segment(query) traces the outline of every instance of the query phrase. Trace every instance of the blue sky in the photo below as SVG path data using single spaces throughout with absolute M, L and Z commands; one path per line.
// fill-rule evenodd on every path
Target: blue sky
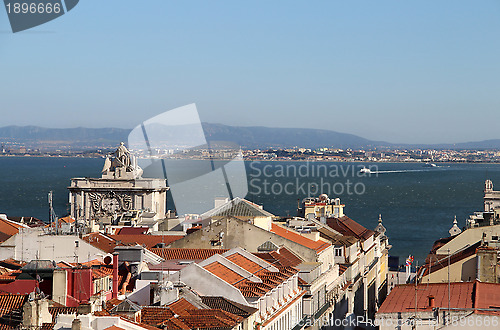
M 28 31 L 12 34 L 5 11 L 0 8 L 0 125 L 38 125 L 48 127 L 133 127 L 144 120 L 169 109 L 195 102 L 203 121 L 243 126 L 296 127 L 320 128 L 355 134 L 371 139 L 405 143 L 457 142 L 500 138 L 496 127 L 500 121 L 500 1 L 484 1 L 230 1 L 168 1 L 82 0 L 72 11 L 57 19 Z

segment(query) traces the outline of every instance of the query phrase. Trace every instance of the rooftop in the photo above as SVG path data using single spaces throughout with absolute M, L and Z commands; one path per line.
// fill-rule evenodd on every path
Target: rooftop
M 137 234 L 121 234 L 117 235 L 109 235 L 109 237 L 116 241 L 117 245 L 126 244 L 138 244 L 147 248 L 150 249 L 157 246 L 161 243 L 163 243 L 167 245 L 171 243 L 184 237 L 184 235 L 159 235 Z
M 255 313 L 259 309 L 254 308 L 235 302 L 224 297 L 216 296 L 202 296 L 202 302 L 209 307 L 213 309 L 220 309 L 225 311 L 245 318 Z
M 397 286 L 393 289 L 377 312 L 379 313 L 411 312 L 415 310 L 415 299 L 417 299 L 417 311 L 430 311 L 433 309 L 429 305 L 429 301 L 428 296 L 435 296 L 435 307 L 448 307 L 448 283 L 431 283 L 418 286 L 415 292 L 415 284 L 409 284 Z M 467 282 L 463 283 L 450 283 L 450 296 L 451 298 L 449 306 L 452 308 L 473 308 L 472 296 L 474 287 L 474 282 Z
M 434 304 L 436 308 L 448 308 L 448 283 L 432 283 L 419 285 L 416 292 L 414 284 L 399 285 L 394 288 L 379 309 L 377 313 L 389 313 L 410 312 L 415 311 L 415 293 L 417 297 L 417 311 L 433 311 L 429 304 L 429 296 L 434 296 Z M 450 300 L 449 304 L 450 308 L 459 309 L 476 309 L 475 313 L 500 315 L 500 284 L 496 283 L 484 283 L 476 281 L 474 282 L 458 282 L 450 284 Z
M 222 279 L 228 283 L 232 285 L 236 285 L 237 283 L 241 283 L 244 278 L 244 277 L 235 272 L 222 264 L 221 263 L 216 261 L 209 264 L 204 267 L 204 269 L 208 271 Z
M 230 250 L 226 249 L 192 249 L 170 248 L 152 248 L 151 251 L 166 260 L 204 260 L 216 254 L 221 254 Z
M 296 243 L 304 246 L 314 250 L 317 252 L 321 252 L 330 246 L 332 244 L 321 240 L 315 241 L 304 236 L 292 230 L 290 230 L 274 223 L 272 225 L 271 232 L 272 232 L 280 236 Z
M 280 247 L 278 250 L 269 252 L 263 252 L 255 253 L 253 254 L 268 262 L 278 267 L 295 267 L 304 261 L 300 258 L 291 251 L 285 247 Z
M 260 206 L 245 199 L 237 197 L 230 201 L 201 215 L 203 219 L 207 218 L 216 217 L 230 216 L 237 217 L 275 217 L 274 215 L 266 211 Z
M 346 216 L 342 216 L 344 217 L 336 218 L 332 217 L 327 219 L 327 225 L 336 231 L 345 236 L 352 236 L 358 239 L 364 240 L 368 238 L 375 233 L 374 231 L 367 229 L 360 224 Z

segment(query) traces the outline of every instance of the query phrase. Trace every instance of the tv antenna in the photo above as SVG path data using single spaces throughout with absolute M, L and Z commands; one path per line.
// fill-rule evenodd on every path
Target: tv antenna
M 55 212 L 53 208 L 53 191 L 49 191 L 48 195 L 49 211 L 49 223 L 55 228 L 54 232 L 57 236 L 58 234 L 58 220 Z

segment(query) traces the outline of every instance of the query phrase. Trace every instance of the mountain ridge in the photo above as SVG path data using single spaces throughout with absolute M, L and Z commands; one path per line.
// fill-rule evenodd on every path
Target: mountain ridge
M 410 144 L 371 140 L 354 134 L 344 133 L 322 129 L 300 128 L 274 128 L 262 126 L 234 126 L 210 123 L 202 123 L 207 139 L 211 141 L 230 141 L 246 148 L 256 149 L 269 148 L 287 148 L 292 147 L 315 148 L 325 147 L 362 149 L 371 148 L 428 148 L 451 149 L 500 149 L 500 139 L 494 139 L 456 143 L 426 144 Z M 122 141 L 126 141 L 131 129 L 115 128 L 87 128 L 83 127 L 67 128 L 48 128 L 32 125 L 25 126 L 12 125 L 0 127 L 0 142 L 5 143 L 15 142 L 30 147 L 54 146 L 85 147 L 112 147 Z

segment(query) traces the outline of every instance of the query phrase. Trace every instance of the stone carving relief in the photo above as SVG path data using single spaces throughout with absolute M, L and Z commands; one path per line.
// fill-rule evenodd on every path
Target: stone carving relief
M 88 193 L 91 204 L 92 213 L 102 215 L 112 215 L 117 213 L 126 211 L 130 210 L 133 206 L 133 198 L 131 195 L 124 193 L 117 193 L 112 191 L 110 192 L 92 192 Z

